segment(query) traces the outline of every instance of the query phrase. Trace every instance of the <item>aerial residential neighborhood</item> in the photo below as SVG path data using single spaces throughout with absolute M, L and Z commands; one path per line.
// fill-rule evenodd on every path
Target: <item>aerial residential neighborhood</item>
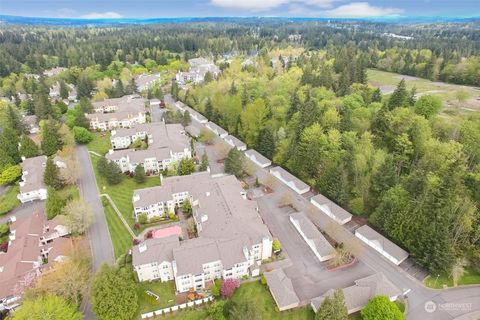
M 112 320 L 178 319 L 195 320 L 480 320 L 480 11 L 471 1 L 385 1 L 260 1 L 186 0 L 181 2 L 117 1 L 88 2 L 2 0 L 0 14 L 0 320 Z

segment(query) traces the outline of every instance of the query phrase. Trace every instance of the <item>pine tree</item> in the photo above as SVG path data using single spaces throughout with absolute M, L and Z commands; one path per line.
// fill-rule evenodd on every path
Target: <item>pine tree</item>
M 87 75 L 83 74 L 81 74 L 78 80 L 77 85 L 77 99 L 81 99 L 82 97 L 91 98 L 91 93 L 94 88 L 94 86 L 93 82 Z
M 49 157 L 47 160 L 44 175 L 44 182 L 46 186 L 50 186 L 56 190 L 58 190 L 62 188 L 64 184 L 60 176 L 58 167 L 55 164 L 53 160 Z
M 237 94 L 238 91 L 235 85 L 235 81 L 232 81 L 231 86 L 229 90 L 229 94 L 232 96 Z
M 350 78 L 349 73 L 347 68 L 344 68 L 342 72 L 340 73 L 340 77 L 339 77 L 337 90 L 336 92 L 338 96 L 344 96 L 348 94 L 350 90 Z
M 275 152 L 275 140 L 274 136 L 272 132 L 269 128 L 264 128 L 259 131 L 255 145 L 256 150 L 267 158 L 272 159 Z
M 372 95 L 372 102 L 381 102 L 382 100 L 382 96 L 381 91 L 378 87 L 377 89 L 375 89 Z
M 33 140 L 26 135 L 22 135 L 20 142 L 20 148 L 19 150 L 20 156 L 25 156 L 23 157 L 29 158 L 34 157 L 39 155 L 39 149 L 37 145 L 33 142 Z
M 335 291 L 332 297 L 327 296 L 321 305 L 316 314 L 315 320 L 348 320 L 348 312 L 346 307 L 343 292 L 341 289 Z
M 69 95 L 69 88 L 65 82 L 66 81 L 61 80 L 59 81 L 60 93 L 60 97 L 63 99 L 67 99 Z
M 210 120 L 213 120 L 214 112 L 212 102 L 210 98 L 209 97 L 206 103 L 205 108 L 204 114 L 205 112 L 205 117 Z
M 181 123 L 184 128 L 191 124 L 191 118 L 190 114 L 188 110 L 187 110 L 183 113 Z
M 62 145 L 62 141 L 60 136 L 58 132 L 58 128 L 56 124 L 51 121 L 44 124 L 42 128 L 42 139 L 41 146 L 43 151 L 45 155 L 50 156 L 54 155 L 57 151 L 61 149 Z
M 18 134 L 16 135 L 20 135 L 26 132 L 26 130 L 25 126 L 16 110 L 10 105 L 8 105 L 6 113 L 6 125 L 12 129 Z
M 408 92 L 406 88 L 406 84 L 404 79 L 402 79 L 397 86 L 397 87 L 394 92 L 393 92 L 387 105 L 389 110 L 392 110 L 398 107 L 402 107 L 410 105 L 409 104 L 409 99 L 410 97 Z
M 32 99 L 28 99 L 26 102 L 25 107 L 25 111 L 27 115 L 34 115 L 35 113 L 35 105 L 33 100 Z
M 11 127 L 5 127 L 3 131 L 0 136 L 0 153 L 3 157 L 3 162 L 14 164 L 18 163 L 20 160 L 20 155 L 18 149 L 18 135 Z
M 236 149 L 237 148 L 232 148 L 229 152 L 225 160 L 225 172 L 231 174 L 235 175 L 237 178 L 241 178 L 245 176 L 245 158 L 242 152 Z
M 49 220 L 54 218 L 56 215 L 60 214 L 62 210 L 66 204 L 66 202 L 54 188 L 48 186 L 47 191 L 47 199 L 45 204 L 46 214 L 47 212 L 47 217 Z
M 134 179 L 136 183 L 140 184 L 145 182 L 146 180 L 146 174 L 143 166 L 139 165 L 137 165 L 134 171 Z
M 82 127 L 86 129 L 89 129 L 90 127 L 90 122 L 83 111 L 80 109 L 76 110 L 76 111 L 74 123 L 74 126 L 78 127 Z
M 79 102 L 79 106 L 80 110 L 84 113 L 92 113 L 93 111 L 93 105 L 90 100 L 91 99 L 85 98 L 87 97 L 82 97 Z

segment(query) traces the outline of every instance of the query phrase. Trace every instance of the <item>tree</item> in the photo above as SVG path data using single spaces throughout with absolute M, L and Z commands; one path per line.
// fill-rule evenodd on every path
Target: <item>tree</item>
M 136 286 L 131 271 L 125 268 L 119 268 L 115 266 L 109 266 L 104 263 L 94 277 L 91 289 L 91 294 L 90 301 L 92 305 L 92 309 L 99 320 L 108 320 L 112 319 L 125 320 L 129 320 L 133 318 L 137 310 L 138 300 Z
M 81 97 L 78 105 L 80 110 L 84 113 L 91 113 L 94 111 L 92 102 L 88 98 L 84 97 Z
M 200 131 L 199 136 L 199 141 L 205 144 L 213 144 L 214 141 L 216 137 L 215 133 L 214 133 L 210 130 L 206 128 L 202 128 Z
M 38 297 L 34 299 L 28 299 L 24 300 L 20 308 L 16 310 L 13 316 L 13 320 L 40 320 L 44 319 L 55 320 L 79 320 L 83 319 L 82 312 L 78 311 L 77 306 L 67 302 L 65 299 L 51 294 Z
M 402 79 L 397 86 L 395 90 L 392 94 L 389 100 L 388 105 L 388 110 L 392 110 L 398 107 L 404 107 L 409 105 L 409 94 L 406 88 L 406 84 L 404 79 Z
M 47 191 L 47 199 L 45 205 L 46 213 L 49 220 L 54 218 L 56 216 L 61 213 L 66 204 L 66 202 L 63 198 L 54 188 L 48 186 Z
M 235 175 L 237 178 L 241 178 L 245 176 L 245 157 L 243 153 L 237 149 L 236 148 L 232 148 L 229 152 L 225 160 L 225 172 L 231 174 Z
M 206 152 L 204 152 L 201 157 L 201 161 L 199 169 L 199 171 L 206 171 L 209 165 L 209 163 L 208 156 Z
M 182 120 L 181 123 L 184 128 L 191 124 L 191 118 L 190 114 L 188 110 L 186 110 L 183 114 Z
M 58 125 L 54 122 L 50 121 L 46 121 L 42 126 L 42 131 L 41 129 L 42 137 L 42 141 L 41 145 L 43 152 L 44 150 L 45 155 L 50 156 L 54 155 L 57 151 L 61 149 L 62 145 L 62 141 L 60 136 L 58 132 Z
M 91 207 L 85 200 L 81 199 L 75 199 L 68 202 L 64 209 L 64 211 L 66 218 L 66 224 L 72 234 L 77 235 L 81 235 L 85 233 L 93 222 L 93 212 Z
M 21 158 L 18 150 L 18 146 L 19 138 L 15 130 L 14 130 L 9 127 L 5 127 L 3 131 L 0 136 L 0 155 L 3 159 L 0 162 L 0 170 L 6 163 L 14 164 L 18 163 Z
M 206 319 L 211 320 L 226 320 L 225 316 L 224 315 L 224 307 L 226 303 L 226 301 L 215 301 L 215 302 L 209 305 L 206 310 L 207 312 L 208 318 Z M 212 293 L 213 291 L 213 286 L 212 288 Z
M 59 168 L 60 176 L 65 184 L 72 185 L 76 184 L 81 174 L 81 168 L 76 156 L 74 147 L 70 146 L 65 146 L 59 153 L 60 158 L 65 164 L 65 168 Z
M 80 75 L 80 76 L 77 83 L 77 99 L 81 99 L 82 97 L 87 98 L 91 98 L 91 94 L 94 88 L 94 85 L 92 80 L 84 73 Z
M 51 294 L 61 297 L 75 306 L 79 306 L 83 298 L 86 294 L 90 283 L 91 275 L 91 262 L 87 250 L 75 248 L 70 252 L 68 254 L 68 259 L 59 263 L 54 264 L 52 268 L 42 274 L 37 280 L 34 287 L 30 292 L 35 296 L 43 296 Z
M 187 198 L 187 200 L 185 200 L 182 206 L 182 210 L 187 216 L 191 216 L 192 214 L 192 207 L 190 202 Z
M 101 176 L 102 176 L 106 179 L 108 184 L 113 185 L 120 183 L 122 181 L 123 177 L 121 170 L 117 164 L 115 162 L 107 160 L 105 157 L 100 157 L 97 163 L 97 170 Z
M 64 183 L 60 176 L 59 171 L 59 169 L 51 158 L 49 156 L 46 163 L 46 167 L 44 173 L 44 182 L 46 186 L 49 186 L 57 190 L 61 189 L 64 185 Z
M 17 134 L 18 135 L 20 135 L 26 132 L 26 130 L 25 126 L 20 117 L 17 111 L 11 106 L 13 105 L 8 105 L 6 112 L 6 126 L 14 130 Z
M 177 171 L 178 175 L 188 175 L 194 172 L 195 172 L 195 164 L 193 159 L 191 158 L 184 158 L 180 160 Z
M 69 88 L 65 82 L 66 81 L 60 80 L 59 83 L 59 89 L 60 97 L 63 99 L 67 99 L 69 94 Z
M 4 167 L 0 173 L 0 185 L 13 183 L 15 181 L 21 176 L 22 172 L 20 165 L 15 165 L 9 164 Z
M 279 241 L 277 240 L 279 239 L 274 239 L 272 245 L 272 249 L 273 247 L 274 252 L 277 252 L 281 250 L 281 246 Z
M 204 113 L 206 118 L 210 120 L 212 119 L 214 113 L 213 106 L 212 102 L 210 98 L 208 98 L 206 103 L 205 106 Z
M 79 127 L 86 128 L 84 129 L 89 129 L 90 127 L 90 122 L 86 116 L 84 111 L 80 108 L 76 107 L 73 111 L 74 112 L 74 116 L 73 125 Z
M 258 135 L 255 145 L 256 150 L 267 158 L 272 159 L 275 152 L 275 140 L 274 136 L 272 132 L 269 128 L 265 128 L 261 129 Z
M 212 295 L 216 298 L 220 297 L 220 291 L 222 284 L 222 280 L 220 279 L 216 279 L 214 282 L 213 287 L 212 285 L 211 291 Z
M 238 287 L 240 286 L 240 282 L 238 279 L 230 278 L 231 279 L 226 279 L 222 281 L 221 288 L 220 287 L 221 296 L 224 298 L 230 298 Z
M 406 318 L 395 303 L 391 302 L 387 296 L 376 296 L 370 300 L 361 312 L 362 320 L 402 320 Z
M 432 118 L 434 116 L 439 112 L 442 107 L 442 103 L 441 99 L 437 96 L 429 95 L 423 95 L 423 96 L 419 98 L 416 102 L 414 106 L 414 109 L 416 113 L 423 116 L 428 119 Z
M 343 290 L 339 289 L 334 292 L 333 296 L 326 296 L 320 307 L 317 311 L 315 318 L 317 320 L 347 320 L 349 319 L 344 297 Z
M 134 179 L 136 183 L 140 184 L 145 182 L 146 180 L 146 174 L 143 166 L 142 165 L 138 165 L 135 167 L 134 174 Z
M 19 151 L 20 155 L 26 157 L 24 158 L 29 158 L 34 157 L 39 155 L 39 149 L 38 147 L 32 139 L 26 135 L 22 135 L 21 139 L 20 140 L 20 146 Z
M 76 126 L 71 130 L 73 130 L 74 138 L 77 143 L 82 144 L 86 144 L 92 141 L 94 137 L 94 135 L 88 130 L 82 127 L 78 127 Z

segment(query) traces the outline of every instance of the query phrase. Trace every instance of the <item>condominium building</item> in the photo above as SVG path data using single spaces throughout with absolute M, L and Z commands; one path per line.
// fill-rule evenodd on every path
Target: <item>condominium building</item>
M 174 211 L 176 206 L 180 206 L 188 199 L 192 205 L 194 221 L 199 237 L 187 240 L 179 241 L 176 235 L 165 238 L 147 240 L 133 249 L 133 266 L 141 281 L 157 280 L 170 281 L 172 273 L 178 292 L 186 292 L 192 289 L 199 290 L 204 288 L 215 279 L 241 278 L 246 275 L 255 276 L 259 275 L 259 268 L 263 260 L 268 259 L 272 252 L 272 238 L 267 228 L 259 216 L 256 202 L 248 199 L 239 181 L 233 176 L 213 178 L 207 171 L 186 176 L 163 178 L 162 186 L 134 191 L 133 204 L 136 215 L 144 213 L 151 217 Z
M 137 87 L 138 92 L 141 92 L 149 89 L 157 83 L 159 82 L 160 78 L 160 74 L 158 73 L 156 74 L 142 74 L 136 77 L 135 79 L 135 83 Z
M 199 84 L 203 82 L 207 73 L 210 72 L 214 78 L 220 74 L 220 70 L 212 61 L 202 58 L 195 58 L 189 60 L 190 67 L 189 71 L 185 72 L 180 72 L 182 71 L 177 72 L 176 76 L 176 80 L 179 84 L 184 85 L 189 82 L 191 82 L 195 84 Z
M 191 150 L 189 140 L 184 131 L 183 127 L 178 124 L 167 124 L 161 122 L 159 123 L 151 123 L 138 125 L 133 128 L 125 128 L 112 131 L 111 140 L 112 148 L 106 156 L 106 158 L 117 163 L 122 172 L 133 172 L 137 165 L 142 165 L 146 172 L 157 173 L 182 159 L 191 157 Z M 147 143 L 148 148 L 144 150 L 126 149 L 137 139 L 143 140 Z
M 89 120 L 91 129 L 104 131 L 119 128 L 130 128 L 137 124 L 141 124 L 146 122 L 145 107 L 145 102 L 146 100 L 137 95 L 120 97 L 122 98 L 107 99 L 100 101 L 93 102 L 94 113 L 86 115 Z

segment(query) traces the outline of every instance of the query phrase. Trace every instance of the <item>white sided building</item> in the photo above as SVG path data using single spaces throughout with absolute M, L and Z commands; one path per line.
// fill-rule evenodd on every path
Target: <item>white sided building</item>
M 266 168 L 270 166 L 272 164 L 270 160 L 264 156 L 260 154 L 260 153 L 253 149 L 250 149 L 245 152 L 245 156 L 249 159 L 254 163 L 262 168 Z
M 259 276 L 262 261 L 271 257 L 273 240 L 270 233 L 258 214 L 256 202 L 247 199 L 239 181 L 233 176 L 224 176 L 220 178 L 212 178 L 207 171 L 186 176 L 164 178 L 162 186 L 134 191 L 133 203 L 136 214 L 144 213 L 157 215 L 159 211 L 166 212 L 180 206 L 187 198 L 192 205 L 194 221 L 198 232 L 198 238 L 180 241 L 175 235 L 165 238 L 148 240 L 133 249 L 133 266 L 141 281 L 149 281 L 157 279 L 164 281 L 170 280 L 173 273 L 177 292 L 187 292 L 192 289 L 197 290 L 203 289 L 217 278 L 227 279 L 231 278 L 240 279 L 245 276 Z
M 365 225 L 355 230 L 355 236 L 361 240 L 381 254 L 390 261 L 396 265 L 398 265 L 408 258 L 408 252 L 404 250 L 382 235 L 367 225 Z
M 228 132 L 224 129 L 216 124 L 210 121 L 209 122 L 205 124 L 205 127 L 213 132 L 218 136 L 223 139 L 224 139 L 228 136 Z
M 231 135 L 227 135 L 224 139 L 225 142 L 233 148 L 235 148 L 240 151 L 246 151 L 247 147 L 245 143 L 237 138 Z
M 310 198 L 310 202 L 315 206 L 320 209 L 323 213 L 327 215 L 338 223 L 342 225 L 352 220 L 352 215 L 348 212 L 342 208 L 326 197 L 320 194 Z
M 278 165 L 277 167 L 274 167 L 269 170 L 271 174 L 277 178 L 289 187 L 299 194 L 303 194 L 308 192 L 309 190 L 310 192 L 310 186 L 305 183 Z

